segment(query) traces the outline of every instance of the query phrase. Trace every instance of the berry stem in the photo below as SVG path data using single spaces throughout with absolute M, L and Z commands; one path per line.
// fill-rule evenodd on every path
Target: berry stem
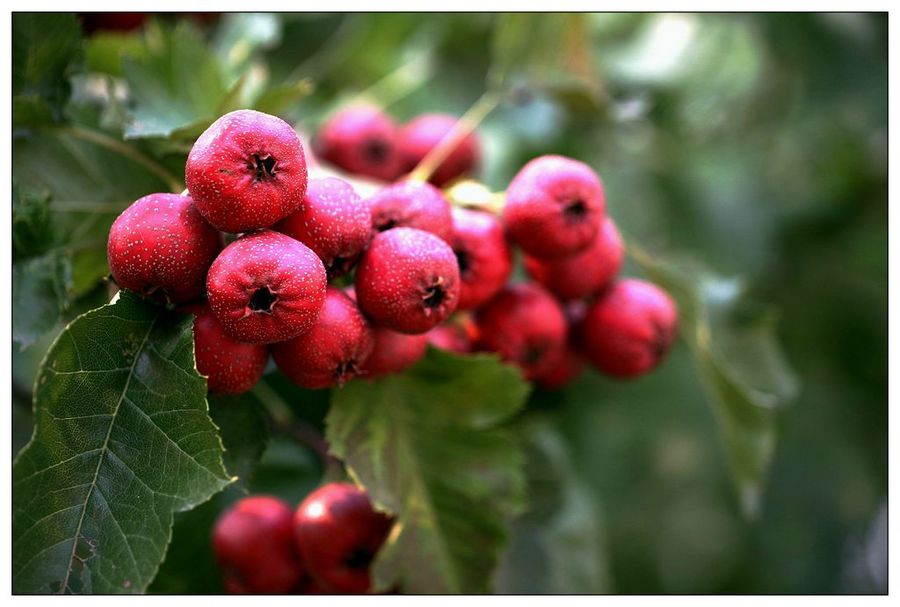
M 488 91 L 483 94 L 456 123 L 453 127 L 435 147 L 429 152 L 409 175 L 410 180 L 426 182 L 441 164 L 466 136 L 470 134 L 487 116 L 499 104 L 500 98 L 494 91 Z
M 431 78 L 433 71 L 433 61 L 429 55 L 417 55 L 416 57 L 385 75 L 357 95 L 358 100 L 371 102 L 384 109 L 395 103 L 421 86 Z

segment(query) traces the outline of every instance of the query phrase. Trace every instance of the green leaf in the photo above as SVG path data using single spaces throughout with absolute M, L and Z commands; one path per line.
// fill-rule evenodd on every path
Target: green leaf
M 630 242 L 630 254 L 652 280 L 667 289 L 676 300 L 679 307 L 680 333 L 688 344 L 718 423 L 744 514 L 751 519 L 758 515 L 765 478 L 775 452 L 777 410 L 795 397 L 798 390 L 798 382 L 778 343 L 773 315 L 750 309 L 742 285 L 738 280 L 721 278 L 695 262 L 666 260 L 653 257 Z
M 68 97 L 70 88 L 67 77 L 73 64 L 81 60 L 81 29 L 73 13 L 25 13 L 19 12 L 12 15 L 12 56 L 13 60 L 12 77 L 14 124 L 19 125 L 32 122 L 38 115 L 42 120 L 50 114 L 57 120 L 61 117 L 61 110 Z
M 225 448 L 224 459 L 225 466 L 231 476 L 246 482 L 251 476 L 269 441 L 269 428 L 264 413 L 263 405 L 252 392 L 239 395 L 218 395 L 209 397 L 210 415 L 218 427 Z
M 499 573 L 497 591 L 504 594 L 601 594 L 610 592 L 610 578 L 604 546 L 605 541 L 600 511 L 588 487 L 574 473 L 575 468 L 559 430 L 546 419 L 536 419 L 522 426 L 526 444 L 529 508 L 514 524 L 512 536 Z
M 266 89 L 254 103 L 254 107 L 259 111 L 275 115 L 280 114 L 311 94 L 315 87 L 311 80 L 306 79 L 295 81 L 280 83 Z
M 138 57 L 146 54 L 147 50 L 142 38 L 139 34 L 108 31 L 97 31 L 87 41 L 85 53 L 86 71 L 106 74 L 117 77 L 123 77 L 123 63 L 125 57 Z
M 36 424 L 33 438 L 13 464 L 13 590 L 17 593 L 142 593 L 155 575 L 169 542 L 174 512 L 191 509 L 230 483 L 222 463 L 222 444 L 208 415 L 205 381 L 194 369 L 191 316 L 171 313 L 124 291 L 112 303 L 78 317 L 55 339 L 39 371 L 34 390 Z
M 229 92 L 221 65 L 204 42 L 201 32 L 187 21 L 180 21 L 173 29 L 156 22 L 149 24 L 145 32 L 147 49 L 146 55 L 125 57 L 123 69 L 134 103 L 130 122 L 125 133 L 125 138 L 170 137 L 180 130 L 191 128 L 196 131 L 198 123 L 209 122 L 218 117 L 218 111 Z
M 380 552 L 373 567 L 376 588 L 385 589 L 398 585 L 406 593 L 482 593 L 491 590 L 492 576 L 507 534 L 507 522 L 522 508 L 524 483 L 521 454 L 516 436 L 501 425 L 521 408 L 529 389 L 517 370 L 488 355 L 461 357 L 430 349 L 425 359 L 404 374 L 374 382 L 356 381 L 335 392 L 326 424 L 326 436 L 335 455 L 344 460 L 351 475 L 367 489 L 377 506 L 395 514 L 398 521 L 389 539 Z
M 22 258 L 39 254 L 46 251 L 55 244 L 55 235 L 51 221 L 49 210 L 50 195 L 46 192 L 37 192 L 14 183 L 12 206 L 13 213 L 12 222 L 13 254 L 15 258 Z
M 42 255 L 13 263 L 13 338 L 24 350 L 44 334 L 53 329 L 60 320 L 69 300 L 68 293 L 72 280 L 71 264 L 64 251 L 56 249 Z
M 222 16 L 221 23 L 217 30 L 213 45 L 214 51 L 227 70 L 235 77 L 244 72 L 252 60 L 259 52 L 277 45 L 281 39 L 282 28 L 279 16 L 271 13 L 234 13 Z

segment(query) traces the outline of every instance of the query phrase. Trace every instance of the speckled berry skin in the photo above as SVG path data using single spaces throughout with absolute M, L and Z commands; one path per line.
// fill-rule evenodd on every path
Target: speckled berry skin
M 292 127 L 280 118 L 252 110 L 237 110 L 224 115 L 218 119 L 197 139 L 188 156 L 185 173 L 186 184 L 200 213 L 215 227 L 225 232 L 239 233 L 270 227 L 299 208 L 303 200 L 307 183 L 307 168 L 300 139 Z
M 639 376 L 655 368 L 669 351 L 677 333 L 677 306 L 666 292 L 654 284 L 639 279 L 623 279 L 615 283 L 595 302 L 588 309 L 577 329 L 578 347 L 591 364 L 601 371 L 614 377 L 627 378 Z
M 509 237 L 529 255 L 543 259 L 569 256 L 584 250 L 595 239 L 605 214 L 605 197 L 602 184 L 596 173 L 586 164 L 566 157 L 549 155 L 536 158 L 527 163 L 512 180 L 506 192 L 506 203 L 503 210 L 502 219 Z
M 388 375 L 399 373 L 413 365 L 423 358 L 427 350 L 428 342 L 428 334 L 409 335 L 382 328 L 376 328 L 374 332 L 375 344 L 372 352 L 363 365 L 363 376 L 367 379 L 374 379 Z
M 534 377 L 535 382 L 545 389 L 553 390 L 561 389 L 579 377 L 583 371 L 585 366 L 583 360 L 578 354 L 568 343 L 564 343 L 562 347 L 551 352 L 548 356 L 548 361 L 544 369 Z
M 505 238 L 502 226 L 497 218 L 491 213 L 454 207 L 452 212 L 453 226 L 452 247 L 457 257 L 460 270 L 461 288 L 458 309 L 463 310 L 479 308 L 499 292 L 507 281 L 512 271 L 512 254 Z
M 427 183 L 411 181 L 402 181 L 386 187 L 376 193 L 367 200 L 371 213 L 373 231 L 378 232 L 397 227 L 407 227 L 416 228 L 436 235 L 447 242 L 451 239 L 453 228 L 450 204 L 438 189 Z
M 229 244 L 214 261 L 207 277 L 207 290 L 211 309 L 226 331 L 233 339 L 250 343 L 271 343 L 291 339 L 311 329 L 325 301 L 326 275 L 322 261 L 305 245 L 283 234 L 268 229 L 246 235 Z
M 239 394 L 250 390 L 262 376 L 269 357 L 268 350 L 264 345 L 240 342 L 233 339 L 226 333 L 212 312 L 207 302 L 199 302 L 178 307 L 178 311 L 195 315 L 193 327 L 195 360 L 198 372 L 207 377 L 208 392 L 215 394 Z
M 216 559 L 222 572 L 225 589 L 232 594 L 285 594 L 298 590 L 304 582 L 304 571 L 294 538 L 293 525 L 293 512 L 288 504 L 274 497 L 254 496 L 239 500 L 219 517 L 213 531 L 213 547 Z
M 315 323 L 310 330 L 296 338 L 272 345 L 271 350 L 274 359 L 280 370 L 295 383 L 304 388 L 316 389 L 342 385 L 360 373 L 360 369 L 372 350 L 374 343 L 374 335 L 371 327 L 358 308 L 356 303 L 342 291 L 334 287 L 328 287 L 323 307 Z
M 613 221 L 607 217 L 601 226 L 601 230 L 586 250 L 571 256 L 557 259 L 546 260 L 525 256 L 524 265 L 529 275 L 544 286 L 560 299 L 569 300 L 592 296 L 607 287 L 620 271 L 624 260 L 624 251 L 621 237 Z
M 391 118 L 378 108 L 367 104 L 358 104 L 342 109 L 332 116 L 321 128 L 314 141 L 314 150 L 318 157 L 348 172 L 387 181 L 395 180 L 401 173 L 400 159 L 396 147 L 397 128 Z
M 398 145 L 404 172 L 408 172 L 415 168 L 422 160 L 454 127 L 458 119 L 452 115 L 433 113 L 418 116 L 405 125 L 399 132 Z M 459 177 L 473 172 L 479 166 L 481 154 L 480 144 L 477 135 L 473 132 L 462 139 L 441 164 L 435 169 L 429 181 L 440 187 Z
M 223 245 L 221 234 L 204 220 L 193 205 L 190 197 L 173 194 L 158 193 L 140 198 L 121 213 L 111 227 L 107 245 L 107 254 L 110 270 L 118 286 L 134 291 L 143 296 L 178 304 L 203 297 L 207 271 Z
M 375 236 L 356 269 L 355 287 L 357 300 L 364 313 L 378 325 L 403 333 L 412 334 L 425 333 L 448 317 L 457 308 L 460 287 L 459 270 L 455 254 L 448 244 L 433 234 L 413 228 L 400 227 L 388 230 Z
M 364 593 L 370 591 L 370 565 L 387 536 L 393 521 L 384 514 L 373 509 L 366 492 L 349 483 L 328 483 L 306 497 L 300 505 L 294 515 L 294 536 L 305 567 L 313 578 L 325 589 L 339 593 Z
M 309 180 L 304 203 L 300 209 L 277 224 L 274 228 L 307 245 L 323 260 L 329 278 L 341 276 L 351 269 L 371 238 L 371 215 L 368 205 L 364 203 L 349 183 L 336 177 Z
M 478 349 L 499 353 L 502 360 L 513 363 L 521 368 L 526 379 L 531 380 L 544 372 L 552 361 L 551 354 L 565 343 L 567 329 L 566 321 L 562 308 L 550 294 L 534 282 L 509 285 L 475 315 L 478 328 Z

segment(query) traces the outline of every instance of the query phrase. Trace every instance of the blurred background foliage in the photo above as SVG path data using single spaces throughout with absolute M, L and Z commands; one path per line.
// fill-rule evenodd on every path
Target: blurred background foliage
M 626 384 L 588 373 L 563 392 L 536 392 L 530 401 L 527 428 L 531 495 L 564 498 L 566 508 L 544 511 L 540 500 L 521 521 L 498 579 L 499 591 L 658 593 L 861 593 L 886 591 L 887 379 L 887 17 L 879 14 L 594 14 L 533 21 L 488 14 L 247 15 L 199 19 L 168 16 L 134 33 L 97 32 L 84 47 L 85 72 L 126 79 L 141 98 L 136 108 L 108 102 L 101 113 L 89 109 L 93 87 L 72 77 L 72 100 L 66 107 L 29 106 L 26 94 L 16 101 L 17 116 L 31 123 L 66 112 L 101 126 L 117 124 L 125 111 L 133 117 L 124 132 L 179 177 L 188 141 L 220 112 L 247 105 L 278 113 L 310 135 L 336 106 L 364 97 L 381 104 L 400 122 L 431 110 L 462 115 L 491 84 L 507 91 L 503 102 L 478 129 L 485 148 L 482 180 L 501 191 L 518 168 L 535 155 L 560 152 L 595 166 L 605 182 L 610 213 L 633 242 L 663 258 L 692 257 L 722 277 L 736 277 L 760 307 L 738 311 L 773 323 L 794 373 L 796 398 L 774 418 L 777 442 L 757 517 L 746 518 L 729 477 L 729 465 L 691 355 L 682 341 L 658 372 Z M 242 489 L 234 488 L 181 519 L 155 589 L 172 592 L 195 590 L 178 571 L 180 562 L 215 592 L 216 576 L 208 554 L 197 556 L 189 546 L 201 546 L 215 512 Z M 317 483 L 322 467 L 302 446 L 275 437 L 248 485 L 254 491 L 269 491 L 296 500 Z M 13 448 L 16 453 L 30 436 L 30 385 L 56 328 L 23 351 L 14 346 Z M 76 256 L 75 298 L 60 321 L 105 301 L 105 287 L 79 290 L 77 265 L 104 262 Z M 557 543 L 556 560 L 526 569 L 531 542 Z M 56 81 L 31 83 L 44 98 L 65 100 L 65 87 Z M 195 85 L 218 95 L 197 96 L 182 86 L 188 66 L 204 79 Z M 299 412 L 317 427 L 328 403 Z M 541 472 L 562 470 L 567 482 L 557 489 Z M 119 189 L 123 198 L 142 194 L 134 184 Z M 647 272 L 630 260 L 626 275 Z M 174 97 L 183 113 L 164 112 Z M 58 151 L 46 149 L 48 172 Z M 107 225 L 118 209 L 106 209 Z M 517 533 L 531 526 L 540 534 Z M 29 167 L 14 165 L 20 177 Z

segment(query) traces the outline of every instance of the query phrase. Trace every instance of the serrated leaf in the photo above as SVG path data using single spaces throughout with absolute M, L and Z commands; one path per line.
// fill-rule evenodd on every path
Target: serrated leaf
M 56 338 L 40 368 L 34 391 L 36 424 L 32 440 L 16 459 L 13 470 L 13 590 L 17 593 L 142 593 L 155 575 L 169 542 L 174 512 L 185 510 L 203 502 L 230 482 L 222 463 L 222 444 L 208 415 L 205 380 L 194 370 L 192 317 L 168 312 L 124 290 L 112 303 L 78 317 Z
M 743 512 L 750 519 L 758 514 L 763 486 L 776 446 L 776 410 L 791 401 L 798 391 L 798 382 L 778 344 L 772 314 L 746 314 L 748 306 L 742 282 L 717 276 L 695 262 L 658 259 L 629 242 L 631 255 L 652 280 L 667 289 L 677 301 L 679 308 L 680 333 L 688 344 L 718 423 Z
M 239 395 L 218 395 L 209 397 L 210 415 L 217 426 L 225 448 L 224 463 L 229 474 L 244 483 L 250 478 L 269 441 L 270 432 L 264 413 L 263 405 L 252 392 Z
M 13 266 L 13 295 L 12 299 L 13 321 L 13 338 L 24 350 L 44 334 L 56 326 L 69 302 L 68 294 L 72 281 L 71 263 L 63 250 L 56 249 L 42 255 L 15 262 Z
M 125 131 L 125 138 L 169 137 L 180 130 L 218 117 L 218 110 L 229 91 L 220 63 L 204 42 L 201 32 L 189 22 L 181 21 L 173 28 L 154 22 L 145 29 L 146 53 L 139 56 L 125 57 L 123 69 L 134 103 L 130 122 Z
M 507 534 L 507 523 L 523 506 L 524 481 L 518 439 L 501 425 L 520 409 L 529 390 L 518 371 L 490 356 L 459 357 L 430 348 L 426 358 L 406 373 L 374 382 L 356 381 L 335 392 L 326 424 L 326 436 L 335 455 L 344 460 L 351 475 L 367 488 L 376 505 L 396 515 L 396 526 L 373 566 L 375 585 L 382 590 L 397 585 L 406 593 L 480 593 L 490 591 L 493 573 Z

